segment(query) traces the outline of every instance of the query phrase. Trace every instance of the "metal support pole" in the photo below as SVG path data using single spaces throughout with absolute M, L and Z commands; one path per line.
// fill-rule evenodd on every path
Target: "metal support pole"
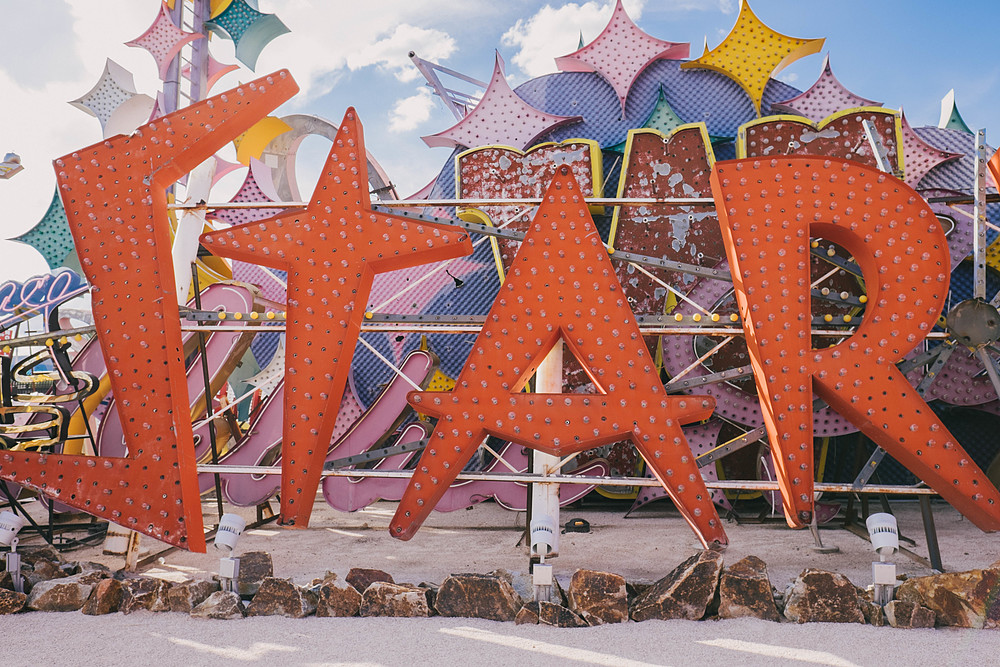
M 987 244 L 986 229 L 986 188 L 987 152 L 985 136 L 985 129 L 979 129 L 976 135 L 974 185 L 974 221 L 973 244 L 974 274 L 974 297 L 981 300 L 985 300 L 986 294 L 986 248 Z
M 212 415 L 212 393 L 209 370 L 207 363 L 207 353 L 204 333 L 200 331 L 197 334 L 200 354 L 205 395 L 206 413 Z M 212 463 L 217 465 L 219 461 L 216 427 L 213 418 L 208 422 L 212 459 Z M 191 266 L 195 305 L 201 311 L 200 287 L 196 263 L 192 263 Z M 220 473 L 216 472 L 214 476 L 218 516 L 220 521 L 224 512 L 223 507 Z
M 929 496 L 921 495 L 919 501 L 931 567 L 938 572 L 944 572 L 940 551 L 930 500 Z

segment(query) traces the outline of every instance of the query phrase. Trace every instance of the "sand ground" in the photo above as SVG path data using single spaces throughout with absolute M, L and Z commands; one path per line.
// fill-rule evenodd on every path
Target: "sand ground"
M 752 620 L 644 622 L 580 629 L 562 629 L 465 619 L 409 619 L 251 618 L 238 621 L 204 621 L 177 614 L 140 613 L 91 618 L 78 613 L 31 613 L 0 619 L 2 665 L 266 664 L 315 665 L 509 664 L 519 660 L 539 664 L 646 665 L 1000 665 L 1000 631 L 904 630 L 853 625 L 772 623 Z M 489 503 L 449 514 L 435 513 L 410 543 L 393 540 L 386 529 L 395 504 L 382 502 L 348 515 L 331 509 L 319 500 L 309 530 L 289 530 L 271 524 L 245 531 L 238 550 L 265 550 L 272 554 L 275 574 L 305 584 L 329 570 L 344 576 L 353 566 L 384 569 L 401 582 L 439 582 L 451 572 L 527 571 L 527 548 L 517 545 L 525 518 Z M 564 508 L 560 521 L 580 517 L 591 523 L 591 533 L 561 535 L 560 555 L 551 562 L 564 585 L 578 567 L 615 572 L 630 580 L 655 581 L 700 548 L 694 535 L 669 505 L 664 504 L 623 519 L 625 508 Z M 773 585 L 781 589 L 806 566 L 841 572 L 861 587 L 869 583 L 873 553 L 868 542 L 843 529 L 824 528 L 823 542 L 840 548 L 839 553 L 816 553 L 809 532 L 788 530 L 782 523 L 744 524 L 730 522 L 725 526 L 731 542 L 725 558 L 729 564 L 751 553 L 766 560 Z M 1000 538 L 982 533 L 945 504 L 934 505 L 944 568 L 953 571 L 983 567 L 1000 559 Z M 217 566 L 219 553 L 168 552 L 146 569 L 147 574 L 174 579 L 210 576 Z M 914 552 L 927 556 L 918 504 L 895 502 L 901 534 L 915 540 Z M 95 547 L 71 552 L 67 558 L 98 561 L 119 569 L 124 561 Z M 925 565 L 897 554 L 898 571 L 913 577 L 932 573 Z M 156 554 L 163 546 L 145 539 L 144 547 Z M 206 504 L 206 523 L 213 523 L 214 504 Z

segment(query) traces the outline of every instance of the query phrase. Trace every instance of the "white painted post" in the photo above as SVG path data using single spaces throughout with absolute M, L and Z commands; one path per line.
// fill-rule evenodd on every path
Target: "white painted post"
M 539 556 L 544 563 L 544 558 L 558 556 L 559 546 L 559 483 L 539 483 L 532 483 L 532 513 L 530 524 L 531 556 Z M 562 393 L 563 345 L 561 339 L 540 364 L 536 373 L 535 393 Z M 533 455 L 533 469 L 535 473 L 550 474 L 558 474 L 560 458 L 534 450 Z

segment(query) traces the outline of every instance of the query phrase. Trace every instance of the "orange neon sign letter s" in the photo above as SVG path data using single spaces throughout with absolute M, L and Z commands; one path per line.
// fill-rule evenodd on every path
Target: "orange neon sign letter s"
M 924 340 L 944 306 L 949 284 L 949 254 L 944 233 L 927 204 L 900 180 L 849 160 L 807 156 L 788 156 L 771 159 L 744 159 L 717 163 L 711 180 L 761 404 L 779 478 L 787 521 L 794 528 L 811 523 L 813 506 L 813 391 L 983 530 L 1000 530 L 1000 498 L 996 489 L 894 364 Z M 868 297 L 867 307 L 857 331 L 839 343 L 825 349 L 811 349 L 809 247 L 811 235 L 832 241 L 849 251 L 862 270 Z

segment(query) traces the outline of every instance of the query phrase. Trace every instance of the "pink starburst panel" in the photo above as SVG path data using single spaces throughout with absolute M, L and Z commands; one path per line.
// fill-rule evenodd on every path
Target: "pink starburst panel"
M 497 52 L 492 78 L 479 104 L 466 116 L 452 127 L 440 133 L 423 137 L 424 142 L 431 147 L 476 147 L 488 145 L 502 145 L 523 149 L 535 143 L 536 139 L 561 126 L 582 120 L 579 116 L 570 117 L 548 114 L 529 105 L 511 89 L 505 77 L 503 60 Z
M 675 43 L 654 38 L 640 29 L 627 14 L 620 0 L 618 0 L 610 21 L 600 35 L 593 41 L 571 54 L 556 59 L 556 66 L 563 72 L 597 72 L 610 83 L 615 91 L 624 113 L 626 99 L 631 86 L 642 72 L 655 61 L 661 59 L 687 59 L 690 53 L 690 43 Z

